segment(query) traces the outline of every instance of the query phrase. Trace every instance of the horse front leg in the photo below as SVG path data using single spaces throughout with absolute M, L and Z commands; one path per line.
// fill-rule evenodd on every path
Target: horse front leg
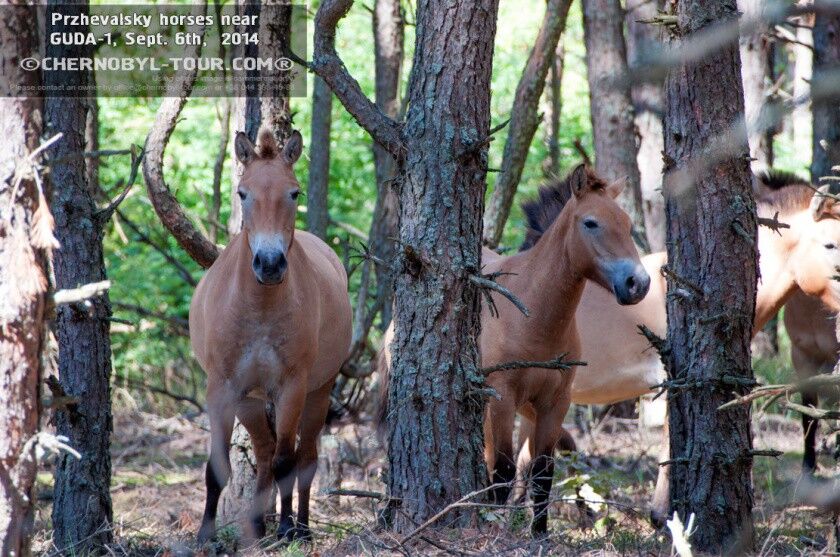
M 266 532 L 265 519 L 265 514 L 271 504 L 271 498 L 274 494 L 271 464 L 275 451 L 275 438 L 266 408 L 266 403 L 261 400 L 248 398 L 238 404 L 236 412 L 238 419 L 247 430 L 253 446 L 257 470 L 256 487 L 252 506 L 249 513 L 245 534 L 248 541 L 253 541 L 264 537 Z
M 211 434 L 211 446 L 205 474 L 205 480 L 207 493 L 206 502 L 201 525 L 197 538 L 199 544 L 203 544 L 215 536 L 215 522 L 220 495 L 230 476 L 231 471 L 229 457 L 230 443 L 234 421 L 234 408 L 232 397 L 223 389 L 213 389 L 208 386 L 208 410 Z
M 296 477 L 295 471 L 297 462 L 296 439 L 306 398 L 306 383 L 304 374 L 304 379 L 294 378 L 285 378 L 284 384 L 275 397 L 275 426 L 276 442 L 274 456 L 272 460 L 272 470 L 274 478 L 280 497 L 279 525 L 277 535 L 280 540 L 291 541 L 297 536 L 292 510 L 293 489 Z

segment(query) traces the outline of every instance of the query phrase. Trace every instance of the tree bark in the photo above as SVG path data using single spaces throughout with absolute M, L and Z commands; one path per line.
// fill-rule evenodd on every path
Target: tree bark
M 405 533 L 446 506 L 487 484 L 482 433 L 484 399 L 473 392 L 483 384 L 477 345 L 480 306 L 479 291 L 470 283 L 469 275 L 480 271 L 482 216 L 487 158 L 485 149 L 490 119 L 490 80 L 498 2 L 494 0 L 458 1 L 456 10 L 446 9 L 435 0 L 426 0 L 418 3 L 416 53 L 405 128 L 406 154 L 403 181 L 400 188 L 400 237 L 402 270 L 396 278 L 395 331 L 388 401 L 389 493 L 402 502 L 394 519 L 394 529 Z M 475 509 L 458 509 L 447 516 L 447 522 L 463 526 L 476 520 Z
M 664 106 L 664 93 L 661 83 L 657 82 L 636 83 L 631 90 L 638 144 L 637 164 L 640 174 L 640 183 L 647 236 L 652 252 L 665 251 L 665 219 L 664 200 L 661 189 L 662 183 L 664 140 L 662 122 Z M 663 49 L 662 32 L 659 26 L 640 22 L 640 20 L 651 20 L 665 4 L 660 0 L 628 0 L 626 17 L 628 62 L 630 68 L 645 66 L 647 59 Z
M 2 95 L 0 99 L 0 135 L 3 139 L 3 147 L 0 151 L 0 332 L 0 429 L 3 433 L 0 437 L 0 554 L 29 556 L 33 522 L 34 487 L 37 469 L 34 440 L 39 428 L 41 363 L 45 340 L 45 295 L 48 285 L 47 267 L 48 249 L 54 246 L 51 227 L 52 220 L 45 198 L 31 172 L 25 173 L 16 185 L 15 172 L 38 146 L 42 128 L 43 106 L 40 99 Z M 21 59 L 37 55 L 38 44 L 35 6 L 14 0 L 0 12 L 0 71 L 9 86 L 40 86 L 40 72 L 25 72 L 17 65 Z
M 328 193 L 330 162 L 330 140 L 332 116 L 332 93 L 328 86 L 321 78 L 316 76 L 314 82 L 312 106 L 311 139 L 309 174 L 309 181 L 306 194 L 307 208 L 307 230 L 325 240 L 329 223 L 328 202 Z
M 111 308 L 107 292 L 88 300 L 84 305 L 62 305 L 57 308 L 55 327 L 59 350 L 59 382 L 64 393 L 79 400 L 77 404 L 57 410 L 54 417 L 57 434 L 69 438 L 68 444 L 81 453 L 81 459 L 66 453 L 59 455 L 56 464 L 52 516 L 55 547 L 85 554 L 102 554 L 105 546 L 113 541 L 110 484 L 111 473 L 110 442 L 112 423 L 110 396 L 111 352 L 109 332 Z M 86 150 L 86 128 L 90 101 L 86 98 L 46 96 L 45 103 L 47 136 L 63 135 L 48 151 L 50 159 L 64 159 L 51 165 L 50 178 L 53 192 L 52 205 L 60 248 L 54 255 L 54 274 L 57 289 L 70 289 L 106 279 L 102 242 L 102 226 L 87 178 L 86 162 L 82 157 L 73 156 Z M 45 85 L 84 86 L 90 83 L 90 72 L 45 72 Z M 89 13 L 87 2 L 68 5 L 62 0 L 51 0 L 48 4 L 47 33 L 67 31 L 67 27 L 51 25 L 49 15 L 53 10 L 76 15 Z M 47 56 L 59 58 L 78 54 L 78 47 L 48 45 Z
M 417 12 L 417 39 L 405 126 L 391 119 L 366 97 L 335 51 L 335 27 L 351 8 L 353 0 L 324 0 L 316 16 L 312 69 L 327 82 L 348 111 L 373 138 L 397 158 L 400 169 L 400 220 L 394 321 L 395 328 L 388 396 L 389 492 L 398 506 L 392 520 L 395 531 L 406 533 L 454 501 L 469 495 L 488 481 L 483 458 L 482 424 L 484 400 L 476 390 L 483 384 L 478 348 L 480 294 L 468 277 L 480 270 L 481 229 L 490 113 L 490 79 L 498 4 L 496 0 L 459 1 L 444 5 L 438 0 L 421 0 Z M 462 526 L 477 519 L 475 508 L 460 507 L 447 514 L 445 523 Z
M 832 174 L 831 167 L 840 164 L 840 96 L 834 95 L 817 101 L 812 104 L 813 122 L 813 155 L 811 167 L 812 183 L 819 183 L 820 178 Z M 813 65 L 813 81 L 819 81 L 826 72 L 840 70 L 840 16 L 819 12 L 815 14 L 813 33 L 814 54 Z
M 671 450 L 671 512 L 677 512 L 684 522 L 694 513 L 696 530 L 691 539 L 692 546 L 702 553 L 744 553 L 753 550 L 750 408 L 746 405 L 720 413 L 717 408 L 731 399 L 733 391 L 744 394 L 754 382 L 749 354 L 757 278 L 756 220 L 743 115 L 743 96 L 738 45 L 734 42 L 697 61 L 676 67 L 666 79 L 665 150 L 669 161 L 665 181 L 669 274 L 667 304 L 668 323 L 665 359 L 669 383 L 669 422 Z M 738 17 L 735 0 L 680 0 L 677 5 L 676 47 L 713 25 L 729 23 Z M 734 125 L 741 153 L 696 165 Z
M 635 239 L 644 251 L 649 251 L 642 206 L 641 180 L 637 160 L 638 149 L 636 143 L 633 109 L 629 86 L 615 78 L 627 74 L 627 58 L 623 27 L 624 16 L 619 0 L 583 0 L 584 32 L 591 116 L 595 153 L 595 167 L 597 172 L 609 181 L 627 180 L 627 185 L 619 201 L 633 221 Z
M 496 248 L 500 242 L 505 224 L 509 216 L 517 186 L 520 180 L 530 146 L 539 123 L 538 107 L 544 88 L 548 72 L 553 63 L 558 43 L 564 29 L 571 0 L 548 0 L 545 15 L 534 46 L 531 51 L 522 75 L 518 84 L 510 117 L 509 128 L 501 167 L 484 218 L 484 243 L 491 248 Z

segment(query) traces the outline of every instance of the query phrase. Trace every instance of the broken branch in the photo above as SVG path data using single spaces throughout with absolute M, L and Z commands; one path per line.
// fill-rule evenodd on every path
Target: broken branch
M 564 360 L 568 353 L 564 353 L 559 356 L 551 360 L 543 361 L 515 361 L 507 362 L 480 369 L 483 374 L 487 375 L 494 372 L 518 369 L 535 368 L 546 369 L 569 370 L 576 366 L 587 366 L 586 362 L 574 360 Z

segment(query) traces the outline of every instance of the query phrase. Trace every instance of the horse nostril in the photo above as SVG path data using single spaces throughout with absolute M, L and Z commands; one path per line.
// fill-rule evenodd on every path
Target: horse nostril
M 635 287 L 636 286 L 636 282 L 635 277 L 631 276 L 627 278 L 626 283 L 627 288 L 632 291 Z
M 261 257 L 259 253 L 254 256 L 253 262 L 253 266 L 255 270 L 261 270 L 263 266 L 263 262 Z
M 277 266 L 279 270 L 285 270 L 287 266 L 287 260 L 284 254 L 281 253 L 278 258 L 277 262 Z

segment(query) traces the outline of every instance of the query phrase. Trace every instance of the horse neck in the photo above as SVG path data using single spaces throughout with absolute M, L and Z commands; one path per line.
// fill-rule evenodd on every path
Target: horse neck
M 288 253 L 289 265 L 282 283 L 274 285 L 262 285 L 257 282 L 252 269 L 252 257 L 245 232 L 243 230 L 232 243 L 231 248 L 235 250 L 232 284 L 241 304 L 250 311 L 257 311 L 274 308 L 280 305 L 284 305 L 294 295 L 296 279 L 293 251 L 297 251 L 290 248 Z
M 523 303 L 532 311 L 528 323 L 552 338 L 557 338 L 573 324 L 577 307 L 582 296 L 586 280 L 582 261 L 574 256 L 572 243 L 569 234 L 572 224 L 571 212 L 563 211 L 552 224 L 537 244 L 530 249 L 520 254 L 518 269 L 512 270 L 517 274 L 512 278 L 519 283 L 511 285 L 511 290 L 521 296 Z
M 791 228 L 782 230 L 782 236 L 764 225 L 759 227 L 758 236 L 760 276 L 757 292 L 754 331 L 760 330 L 781 308 L 796 290 L 797 286 L 792 268 L 793 264 L 792 259 L 801 235 L 796 222 L 798 212 L 786 218 L 780 217 L 781 221 L 790 224 Z

